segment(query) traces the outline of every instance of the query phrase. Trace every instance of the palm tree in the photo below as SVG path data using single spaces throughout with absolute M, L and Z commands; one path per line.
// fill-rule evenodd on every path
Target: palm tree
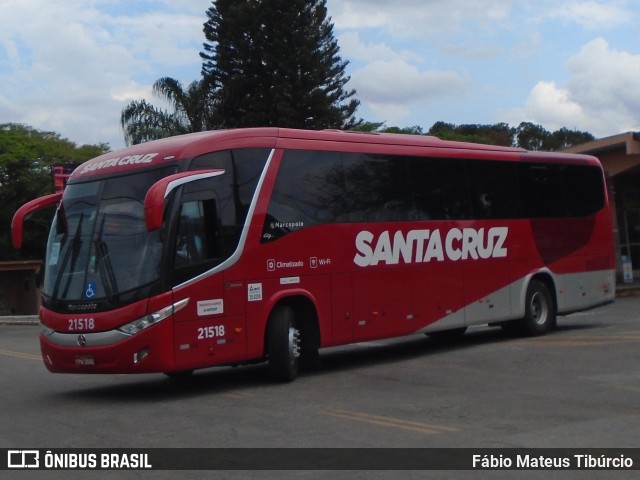
M 180 82 L 170 77 L 162 77 L 153 84 L 153 94 L 169 102 L 175 111 L 171 112 L 156 107 L 144 100 L 133 101 L 123 109 L 121 116 L 121 125 L 123 129 L 126 144 L 130 145 L 170 136 L 206 130 L 214 127 L 211 121 L 211 114 L 215 100 L 213 93 L 204 80 L 194 81 L 185 90 Z

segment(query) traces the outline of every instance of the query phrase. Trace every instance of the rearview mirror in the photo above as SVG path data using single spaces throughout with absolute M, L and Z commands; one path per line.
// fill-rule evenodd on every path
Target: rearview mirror
M 16 212 L 13 217 L 11 225 L 12 241 L 14 248 L 18 249 L 22 248 L 23 236 L 24 219 L 34 212 L 55 204 L 59 203 L 64 193 L 61 192 L 56 193 L 40 197 L 30 201 L 20 207 Z

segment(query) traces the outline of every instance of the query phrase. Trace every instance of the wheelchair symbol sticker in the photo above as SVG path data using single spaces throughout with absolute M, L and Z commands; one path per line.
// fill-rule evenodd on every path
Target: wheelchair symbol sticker
M 87 284 L 85 291 L 85 298 L 90 299 L 96 296 L 96 289 L 97 288 L 96 283 L 92 282 Z

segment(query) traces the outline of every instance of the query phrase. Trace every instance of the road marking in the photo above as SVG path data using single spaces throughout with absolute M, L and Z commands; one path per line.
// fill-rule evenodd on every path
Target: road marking
M 579 347 L 598 346 L 602 346 L 616 344 L 622 342 L 615 340 L 600 340 L 596 339 L 592 340 L 572 340 L 568 339 L 566 340 L 556 340 L 544 341 L 538 344 L 535 344 L 535 346 L 544 347 Z
M 414 431 L 430 435 L 458 431 L 458 429 L 446 426 L 429 424 L 376 415 L 369 414 L 362 412 L 353 412 L 342 410 L 333 410 L 331 411 L 319 411 L 320 414 L 348 420 L 366 423 L 386 427 Z
M 11 351 L 7 350 L 0 349 L 0 355 L 9 356 L 31 360 L 37 360 L 39 361 L 43 359 L 40 355 L 36 355 L 27 353 Z
M 513 346 L 523 346 L 521 345 L 544 347 L 579 347 L 602 346 L 624 343 L 632 343 L 640 340 L 640 332 L 636 331 L 612 335 L 604 335 L 600 336 L 592 335 L 577 335 L 562 337 L 552 334 L 547 336 L 524 339 L 512 343 Z

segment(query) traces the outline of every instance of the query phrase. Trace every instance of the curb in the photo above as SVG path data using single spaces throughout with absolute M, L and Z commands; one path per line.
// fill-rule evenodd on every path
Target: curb
M 628 284 L 626 285 L 618 285 L 616 289 L 616 298 L 631 297 L 636 296 L 640 296 L 640 285 L 636 284 Z
M 0 325 L 39 325 L 39 319 L 37 315 L 22 315 L 20 316 L 0 316 Z

